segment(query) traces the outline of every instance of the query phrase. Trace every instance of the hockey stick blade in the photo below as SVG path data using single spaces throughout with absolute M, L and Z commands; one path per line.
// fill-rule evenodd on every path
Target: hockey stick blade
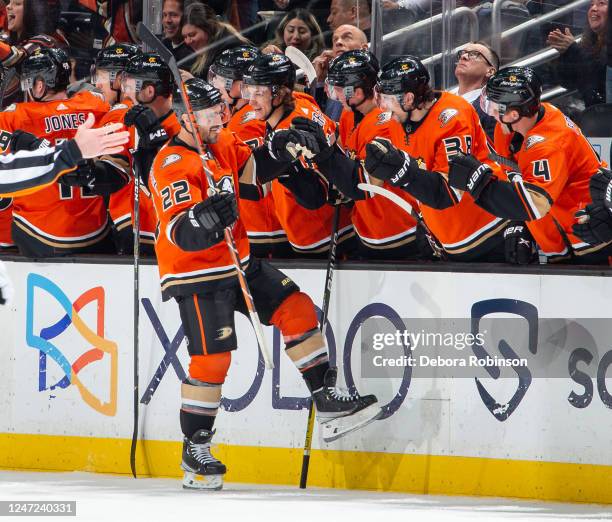
M 307 57 L 298 49 L 292 46 L 288 46 L 285 51 L 285 55 L 289 58 L 291 62 L 303 71 L 307 78 L 310 85 L 316 80 L 316 72 L 313 65 Z
M 388 199 L 404 210 L 411 215 L 413 214 L 413 209 L 411 205 L 406 201 L 396 194 L 385 188 L 370 184 L 364 183 L 358 184 L 358 188 L 366 192 L 371 192 L 375 194 L 379 195 Z

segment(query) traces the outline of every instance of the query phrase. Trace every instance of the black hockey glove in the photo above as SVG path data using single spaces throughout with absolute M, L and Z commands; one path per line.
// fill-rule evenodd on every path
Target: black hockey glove
M 482 163 L 471 155 L 455 154 L 449 160 L 449 174 L 448 179 L 451 186 L 456 189 L 469 192 L 475 200 L 479 197 L 482 191 L 491 180 L 493 175 L 492 169 L 487 165 Z
M 514 264 L 523 265 L 531 263 L 534 259 L 536 250 L 535 246 L 535 242 L 527 226 L 521 222 L 513 222 L 504 230 L 505 259 L 507 263 Z
M 165 142 L 169 140 L 169 136 L 161 125 L 156 115 L 150 108 L 143 105 L 135 105 L 125 113 L 124 124 L 129 127 L 135 125 L 140 139 L 139 148 L 148 149 L 156 149 L 162 146 Z
M 78 164 L 76 169 L 63 175 L 59 178 L 59 182 L 63 185 L 74 187 L 87 187 L 91 189 L 95 181 L 95 167 L 93 161 L 80 161 Z
M 612 209 L 612 172 L 607 169 L 601 168 L 591 177 L 589 186 L 590 194 L 594 204 L 603 205 L 608 209 Z
M 375 138 L 372 142 L 366 145 L 366 156 L 364 165 L 365 169 L 369 175 L 378 179 L 389 182 L 392 186 L 401 187 L 408 186 L 418 173 L 419 168 L 416 161 L 403 151 L 399 150 L 392 144 L 390 140 L 383 138 Z
M 333 151 L 333 149 L 329 142 L 321 125 L 314 121 L 303 117 L 297 117 L 292 120 L 291 125 L 292 128 L 298 130 L 308 133 L 314 137 L 318 146 L 318 154 L 314 161 L 320 161 L 326 159 Z
M 583 222 L 573 224 L 573 233 L 582 240 L 589 244 L 595 245 L 612 241 L 612 214 L 608 209 L 601 205 L 593 204 L 588 204 L 586 208 L 576 212 L 576 218 Z
M 284 129 L 273 132 L 268 141 L 268 149 L 272 157 L 276 160 L 286 162 L 291 162 L 302 156 L 308 159 L 313 158 L 319 151 L 317 140 L 310 133 L 294 129 Z
M 49 141 L 45 139 L 39 138 L 31 133 L 20 130 L 15 130 L 11 136 L 8 145 L 11 152 L 17 152 L 21 150 L 26 150 L 31 151 L 47 147 L 51 144 Z
M 202 226 L 207 233 L 212 234 L 223 232 L 224 229 L 233 225 L 236 221 L 238 217 L 238 211 L 236 198 L 233 193 L 224 191 L 213 195 L 193 206 L 189 211 L 189 219 L 198 223 Z

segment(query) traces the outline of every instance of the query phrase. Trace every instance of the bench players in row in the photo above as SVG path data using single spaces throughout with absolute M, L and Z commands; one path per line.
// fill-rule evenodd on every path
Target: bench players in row
M 256 55 L 240 79 L 228 78 L 222 89 L 226 100 L 239 85 L 242 99 L 250 103 L 239 122 L 260 121 L 256 147 L 251 149 L 222 125 L 223 112 L 222 93 L 201 80 L 189 80 L 187 90 L 197 118 L 199 136 L 206 145 L 206 165 L 214 174 L 217 193 L 210 197 L 186 114 L 173 115 L 169 69 L 154 55 L 137 53 L 129 58 L 122 75 L 108 75 L 108 83 L 115 91 L 120 76 L 122 105 L 106 115 L 108 120 L 132 122 L 140 139 L 121 154 L 94 162 L 87 188 L 94 191 L 114 176 L 124 187 L 130 183 L 134 151 L 148 150 L 139 171 L 144 174 L 154 155 L 148 186 L 158 228 L 155 241 L 164 300 L 176 298 L 189 343 L 191 361 L 188 380 L 182 384 L 181 428 L 185 436 L 183 451 L 184 487 L 205 489 L 221 487 L 225 467 L 209 453 L 212 431 L 232 350 L 237 348 L 232 314 L 245 309 L 223 237 L 225 227 L 232 227 L 257 307 L 265 324 L 275 324 L 283 334 L 287 353 L 301 372 L 313 396 L 330 441 L 368 423 L 377 415 L 376 397 L 340 394 L 310 299 L 289 278 L 265 262 L 250 257 L 248 239 L 238 209 L 237 193 L 256 202 L 266 199 L 265 186 L 270 183 L 275 214 L 293 249 L 316 256 L 330 247 L 332 209 L 328 204 L 331 184 L 356 202 L 352 212 L 346 211 L 340 225 L 344 241 L 349 239 L 354 225 L 362 253 L 383 258 L 386 250 L 411 255 L 418 221 L 437 252 L 450 259 L 497 260 L 503 256 L 503 246 L 519 225 L 509 226 L 512 219 L 526 222 L 541 246 L 560 256 L 604 253 L 606 243 L 590 248 L 571 237 L 574 212 L 589 202 L 588 181 L 602 166 L 576 127 L 551 106 L 540 104 L 537 78 L 527 69 L 502 70 L 486 87 L 490 110 L 500 121 L 495 142 L 516 167 L 508 174 L 489 158 L 485 138 L 472 107 L 456 96 L 431 90 L 426 69 L 413 56 L 396 59 L 380 69 L 374 57 L 360 50 L 339 56 L 329 67 L 329 94 L 345 104 L 337 141 L 335 124 L 323 115 L 310 96 L 294 92 L 295 69 L 284 55 Z M 55 113 L 72 107 L 63 90 L 61 58 L 23 80 L 35 103 L 51 102 Z M 413 219 L 391 203 L 360 190 L 357 184 L 367 180 L 389 186 L 419 210 Z M 555 156 L 549 144 L 563 138 L 581 150 L 572 158 Z M 533 254 L 533 244 L 522 227 L 510 255 L 518 259 L 528 243 L 525 259 Z M 48 132 L 71 118 L 51 118 L 37 132 L 55 140 L 58 136 Z M 96 78 L 102 78 L 113 66 L 99 62 Z M 312 158 L 295 157 L 296 146 L 310 150 Z M 40 63 L 57 53 L 40 51 Z M 376 105 L 375 85 L 379 94 L 384 113 Z M 572 167 L 560 174 L 560 161 Z M 13 113 L 27 112 L 20 106 Z M 128 98 L 137 104 L 129 108 Z

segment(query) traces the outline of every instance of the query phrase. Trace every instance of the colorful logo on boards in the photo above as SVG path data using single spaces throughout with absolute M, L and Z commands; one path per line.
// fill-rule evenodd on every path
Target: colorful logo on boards
M 27 280 L 26 344 L 40 352 L 39 363 L 39 391 L 52 390 L 59 388 L 66 388 L 71 384 L 76 386 L 84 402 L 98 412 L 108 416 L 115 416 L 117 408 L 118 352 L 117 343 L 104 338 L 105 302 L 104 288 L 100 286 L 91 288 L 83 293 L 72 303 L 68 297 L 54 282 L 38 274 L 30 273 Z M 109 359 L 110 369 L 108 388 L 108 403 L 101 399 L 85 384 L 79 375 L 82 370 L 90 365 L 102 360 L 106 355 Z M 72 326 L 89 347 L 72 364 L 58 346 L 59 337 Z M 41 298 L 40 292 L 44 292 L 53 298 L 58 305 L 66 313 L 58 321 L 35 331 L 35 318 L 41 315 L 41 304 L 37 305 Z M 47 362 L 50 357 L 63 371 L 64 376 L 52 386 L 47 384 Z M 79 314 L 90 302 L 96 306 L 96 324 L 94 329 L 90 328 Z

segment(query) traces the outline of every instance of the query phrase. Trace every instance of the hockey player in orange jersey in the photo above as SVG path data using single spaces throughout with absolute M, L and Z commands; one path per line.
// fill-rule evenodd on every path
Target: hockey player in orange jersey
M 226 126 L 253 149 L 263 145 L 266 132 L 266 123 L 255 116 L 247 100 L 241 98 L 242 77 L 246 70 L 260 54 L 257 48 L 245 44 L 223 51 L 215 59 L 209 70 L 208 81 L 219 90 L 229 110 L 229 120 Z M 243 191 L 239 202 L 241 217 L 245 225 L 253 254 L 260 258 L 277 257 L 275 258 L 291 257 L 292 251 L 285 232 L 276 215 L 270 182 L 260 187 L 261 191 Z
M 81 187 L 83 176 L 64 175 L 59 182 L 32 195 L 15 198 L 13 205 L 13 239 L 22 254 L 32 257 L 44 257 L 86 252 L 106 253 L 113 250 L 109 235 L 110 230 L 103 199 L 92 194 L 86 185 Z M 93 113 L 97 121 L 108 111 L 108 105 L 98 95 L 87 91 L 79 93 L 69 99 L 66 94 L 70 72 L 70 61 L 62 49 L 41 48 L 22 62 L 21 67 L 22 88 L 31 101 L 10 106 L 0 116 L 0 130 L 6 136 L 18 129 L 28 131 L 54 145 L 74 137 L 77 127 L 85 121 L 88 113 Z
M 106 125 L 112 122 L 121 122 L 131 127 L 131 139 L 120 154 L 104 158 L 96 163 L 96 171 L 103 167 L 114 172 L 116 179 L 124 178 L 124 186 L 118 190 L 113 189 L 109 199 L 109 211 L 114 227 L 114 238 L 119 254 L 133 254 L 133 242 L 134 172 L 138 171 L 141 178 L 139 208 L 140 217 L 139 232 L 142 254 L 152 256 L 155 230 L 157 221 L 146 182 L 152 160 L 160 147 L 179 130 L 180 126 L 172 110 L 172 94 L 173 83 L 169 69 L 154 53 L 141 54 L 134 45 L 113 45 L 99 52 L 95 64 L 95 84 L 109 97 L 115 97 L 117 102 L 99 124 Z M 137 131 L 139 135 L 138 151 L 135 152 L 136 145 L 135 138 Z
M 460 199 L 446 181 L 449 158 L 460 151 L 471 150 L 484 161 L 488 152 L 485 135 L 474 109 L 460 97 L 448 93 L 434 92 L 429 85 L 429 74 L 420 61 L 413 56 L 405 56 L 391 61 L 382 68 L 378 84 L 381 108 L 392 112 L 393 116 L 404 126 L 405 138 L 401 145 L 386 138 L 375 138 L 374 142 L 366 145 L 365 171 L 353 162 L 349 163 L 337 153 L 333 155 L 334 164 L 327 168 L 331 171 L 345 170 L 348 176 L 358 180 L 368 175 L 373 182 L 385 182 L 404 190 L 418 201 L 424 224 L 444 257 L 459 261 L 478 260 L 503 261 L 503 231 L 507 222 L 484 211 L 468 198 Z
M 160 223 L 155 245 L 158 261 L 163 299 L 176 298 L 191 357 L 188 378 L 182 383 L 181 428 L 184 435 L 182 467 L 185 472 L 183 486 L 189 489 L 221 489 L 226 468 L 210 451 L 213 428 L 221 398 L 221 391 L 231 360 L 231 352 L 238 347 L 234 324 L 234 311 L 247 312 L 229 251 L 224 239 L 225 227 L 231 228 L 257 310 L 263 323 L 275 325 L 283 335 L 286 353 L 300 371 L 313 396 L 320 420 L 324 419 L 326 427 L 336 425 L 340 432 L 324 431 L 330 441 L 370 422 L 380 411 L 374 396 L 344 395 L 335 387 L 336 373 L 329 365 L 327 350 L 318 327 L 313 303 L 291 279 L 265 261 L 250 256 L 248 239 L 238 211 L 236 198 L 242 184 L 252 183 L 259 170 L 256 157 L 247 146 L 222 126 L 222 108 L 220 92 L 200 79 L 189 79 L 185 86 L 197 123 L 197 131 L 204 144 L 205 158 L 198 155 L 187 114 L 181 116 L 183 129 L 163 147 L 155 158 L 150 177 L 153 200 Z M 209 188 L 203 168 L 203 158 L 216 186 Z M 298 136 L 297 131 L 282 131 L 281 137 Z M 278 142 L 283 140 L 277 139 L 270 146 L 278 152 Z
M 340 118 L 338 144 L 340 149 L 334 149 L 334 154 L 344 154 L 356 163 L 351 171 L 339 168 L 333 157 L 323 159 L 320 155 L 316 161 L 319 171 L 346 196 L 356 201 L 352 213 L 352 220 L 360 245 L 359 252 L 361 257 L 368 259 L 404 259 L 418 257 L 416 237 L 417 223 L 411 215 L 398 210 L 395 204 L 386 198 L 365 192 L 358 188 L 356 184 L 367 181 L 365 175 L 359 167 L 366 154 L 366 145 L 376 138 L 386 138 L 400 148 L 405 144 L 405 133 L 400 123 L 392 117 L 391 112 L 384 112 L 378 108 L 375 99 L 375 89 L 379 67 L 377 59 L 368 51 L 352 50 L 339 55 L 330 64 L 327 79 L 329 98 L 342 102 L 344 109 Z M 326 146 L 320 127 L 308 120 L 301 118 L 293 120 L 293 127 L 309 131 L 317 136 L 322 148 Z M 416 201 L 401 189 L 386 184 L 387 188 L 416 207 Z
M 453 160 L 449 176 L 451 185 L 470 194 L 479 206 L 498 216 L 524 222 L 543 253 L 552 261 L 568 260 L 579 263 L 607 263 L 610 242 L 590 245 L 573 235 L 572 226 L 575 222 L 575 213 L 590 203 L 589 179 L 604 167 L 596 154 L 575 123 L 550 104 L 539 102 L 542 89 L 540 80 L 532 69 L 527 67 L 509 67 L 501 70 L 487 82 L 483 107 L 498 120 L 495 132 L 495 149 L 503 157 L 511 160 L 512 166 L 508 181 L 498 178 L 490 168 L 471 156 L 459 156 Z
M 295 82 L 295 67 L 284 54 L 268 54 L 259 56 L 243 75 L 242 98 L 249 100 L 253 113 L 256 118 L 266 122 L 266 141 L 277 131 L 290 128 L 294 118 L 302 117 L 314 121 L 322 127 L 326 140 L 335 141 L 335 124 L 320 111 L 313 98 L 305 94 L 292 92 Z M 304 167 L 293 174 L 274 180 L 272 184 L 272 191 L 276 214 L 295 252 L 305 255 L 316 256 L 324 256 L 329 249 L 332 233 L 332 219 L 335 209 L 328 204 L 329 186 L 326 180 Z M 350 211 L 343 209 L 340 216 L 338 243 L 340 251 L 348 247 L 348 240 L 354 237 L 354 232 L 350 219 Z

